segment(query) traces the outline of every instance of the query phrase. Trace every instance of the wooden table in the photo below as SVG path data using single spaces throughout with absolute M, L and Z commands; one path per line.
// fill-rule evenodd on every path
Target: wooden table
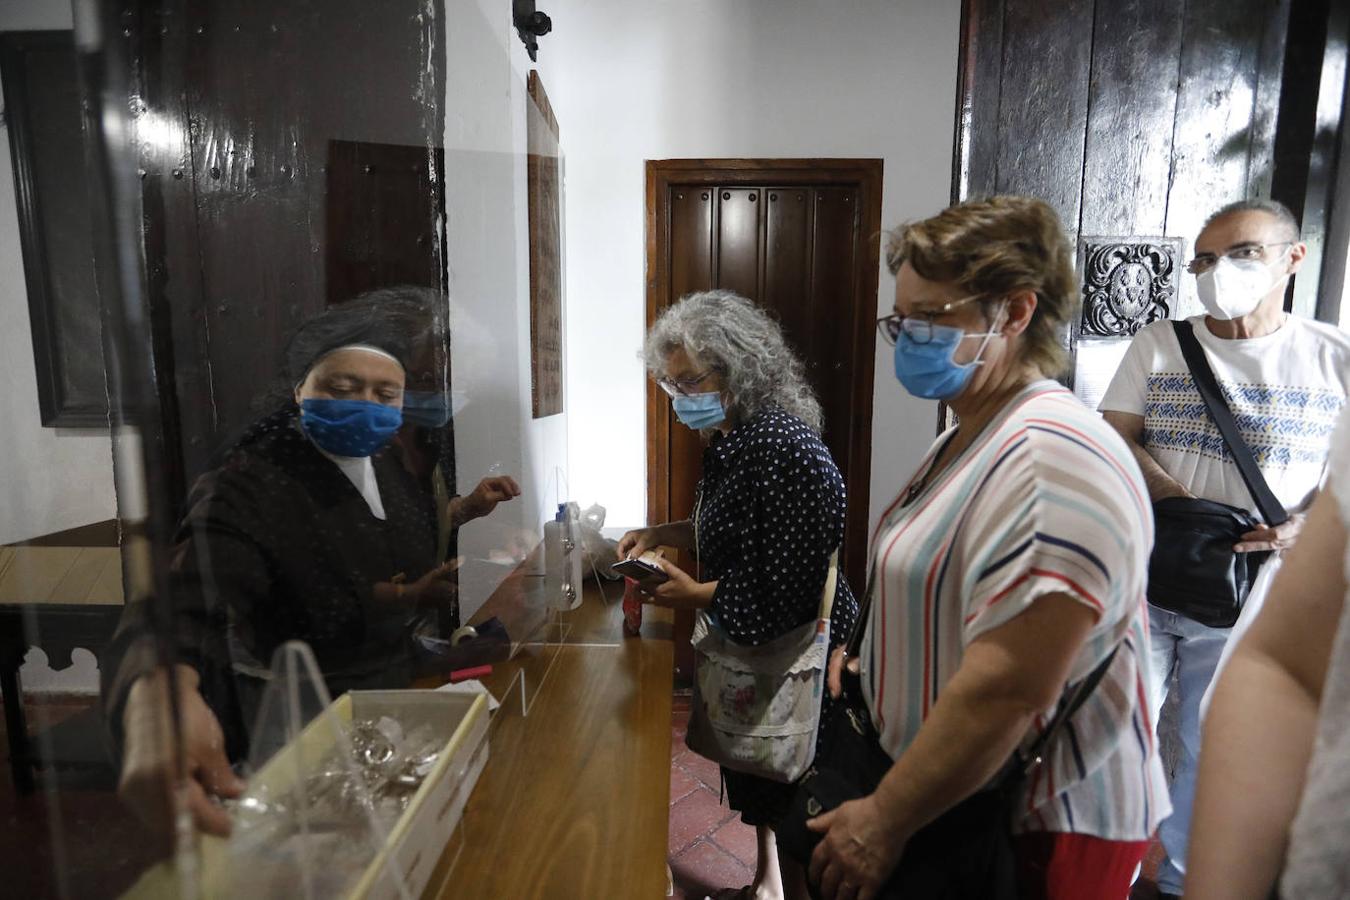
M 33 760 L 23 708 L 19 671 L 30 645 L 43 649 L 53 670 L 70 665 L 73 649 L 84 648 L 97 655 L 110 639 L 121 616 L 123 600 L 120 553 L 117 547 L 0 546 L 0 694 L 3 698 L 12 779 L 19 795 L 34 791 Z
M 641 638 L 622 637 L 621 583 L 605 585 L 610 601 L 603 600 L 593 583 L 587 583 L 582 606 L 560 617 L 569 628 L 561 643 L 528 643 L 509 662 L 497 664 L 485 684 L 503 702 L 492 723 L 489 762 L 471 797 L 460 828 L 433 873 L 426 898 L 652 898 L 665 896 L 668 830 L 672 681 L 671 617 L 668 611 L 646 607 Z M 517 674 L 526 678 L 528 714 L 523 716 Z M 501 592 L 479 616 L 504 612 L 500 598 L 511 591 Z M 520 589 L 525 596 L 534 588 L 525 584 Z
M 539 635 L 550 639 L 523 644 L 509 661 L 498 663 L 484 683 L 503 703 L 491 721 L 489 760 L 467 804 L 461 824 L 440 858 L 424 892 L 423 900 L 543 900 L 547 898 L 658 898 L 666 895 L 672 688 L 672 618 L 668 611 L 646 607 L 641 638 L 623 638 L 619 584 L 607 584 L 608 603 L 593 584 L 586 584 L 581 608 L 561 615 L 565 634 Z M 475 619 L 493 615 L 517 626 L 539 620 L 541 580 L 517 576 L 502 586 Z M 144 898 L 173 897 L 178 883 L 170 865 L 149 870 L 129 895 Z M 529 714 L 523 714 L 517 677 L 525 676 Z M 435 687 L 444 677 L 419 683 L 418 687 Z M 513 637 L 535 632 L 513 630 Z

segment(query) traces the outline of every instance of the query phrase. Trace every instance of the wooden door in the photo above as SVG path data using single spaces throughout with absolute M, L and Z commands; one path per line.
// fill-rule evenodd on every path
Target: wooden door
M 879 258 L 881 161 L 877 160 L 733 161 L 674 160 L 648 163 L 648 325 L 669 305 L 688 293 L 715 288 L 734 290 L 768 309 L 781 322 L 788 342 L 802 359 L 825 412 L 823 439 L 843 474 L 850 496 L 842 563 L 853 584 L 860 586 L 864 576 L 869 489 L 871 414 Z M 653 386 L 649 390 L 649 522 L 685 519 L 692 513 L 701 467 L 702 445 L 699 435 L 675 422 L 668 399 Z M 677 673 L 692 672 L 691 660 L 677 658 Z M 688 626 L 688 619 L 677 619 L 677 634 Z
M 1345 84 L 1347 15 L 1343 5 L 1324 0 L 1293 4 L 1268 0 L 1192 0 L 1184 5 L 1163 0 L 1081 0 L 1052 4 L 1029 0 L 964 0 L 953 200 L 1016 192 L 1043 198 L 1057 210 L 1071 239 L 1077 243 L 1084 296 L 1083 315 L 1068 334 L 1076 358 L 1072 382 L 1085 401 L 1095 403 L 1135 331 L 1155 318 L 1180 318 L 1199 312 L 1199 302 L 1181 269 L 1207 216 L 1225 203 L 1249 197 L 1275 197 L 1301 216 L 1313 255 L 1290 287 L 1290 303 L 1295 312 L 1333 316 L 1329 304 L 1315 310 L 1317 294 L 1340 296 L 1343 266 L 1324 264 L 1320 250 L 1336 171 L 1334 151 Z M 1150 303 L 1143 316 L 1101 315 L 1111 304 L 1098 248 L 1127 265 L 1143 262 L 1151 270 Z M 1134 247 L 1159 249 L 1163 255 L 1129 255 Z
M 126 20 L 140 95 L 133 111 L 140 138 L 148 298 L 154 325 L 156 375 L 161 388 L 167 462 L 176 501 L 222 442 L 257 416 L 257 400 L 275 376 L 281 350 L 296 328 L 327 305 L 372 287 L 409 282 L 437 287 L 445 283 L 436 221 L 442 217 L 440 142 L 443 130 L 442 16 L 417 0 L 374 5 L 353 0 L 302 0 L 281 4 L 257 0 L 155 0 L 133 5 Z

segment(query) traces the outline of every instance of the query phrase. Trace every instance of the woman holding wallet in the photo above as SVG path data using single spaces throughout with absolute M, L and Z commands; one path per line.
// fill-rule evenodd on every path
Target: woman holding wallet
M 676 566 L 657 560 L 669 580 L 650 589 L 651 602 L 677 608 L 705 609 L 735 644 L 760 646 L 816 619 L 832 555 L 843 539 L 846 486 L 821 437 L 822 410 L 805 378 L 803 365 L 787 345 L 778 324 L 749 301 L 727 290 L 689 295 L 663 313 L 647 336 L 644 352 L 647 367 L 672 400 L 676 417 L 708 439 L 694 518 L 633 531 L 621 538 L 619 558 L 634 557 L 659 544 L 697 552 L 704 581 L 697 581 Z M 722 768 L 729 805 L 757 830 L 758 860 L 755 882 L 741 894 L 762 898 L 783 896 L 785 886 L 797 893 L 805 889 L 803 872 L 789 861 L 781 879 L 773 828 L 793 797 L 793 786 Z M 852 628 L 858 607 L 842 576 L 836 588 L 830 625 L 833 646 Z
M 894 233 L 887 258 L 896 279 L 895 313 L 878 321 L 883 337 L 895 346 L 895 375 L 910 394 L 947 402 L 960 421 L 939 438 L 883 516 L 873 536 L 869 607 L 858 659 L 832 658 L 830 692 L 838 694 L 843 665 L 856 674 L 875 742 L 892 762 L 876 784 L 806 824 L 822 837 L 810 860 L 810 876 L 825 898 L 884 897 L 913 862 L 907 844 L 930 846 L 943 821 L 967 815 L 990 785 L 1001 784 L 1014 752 L 1035 742 L 1062 704 L 1071 711 L 1039 755 L 1043 760 L 985 816 L 1011 852 L 1017 895 L 1025 897 L 1124 897 L 1151 835 L 1169 807 L 1161 764 L 1153 744 L 1144 595 L 1152 526 L 1148 497 L 1136 464 L 1115 433 L 1052 378 L 1067 368 L 1059 336 L 1077 310 L 1072 253 L 1053 210 L 1037 199 L 997 197 L 955 206 Z M 943 848 L 960 870 L 968 828 Z M 979 896 L 1002 896 L 986 886 Z

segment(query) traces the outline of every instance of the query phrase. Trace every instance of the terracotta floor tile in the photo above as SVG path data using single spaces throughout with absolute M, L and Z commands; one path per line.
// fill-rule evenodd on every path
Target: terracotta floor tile
M 700 841 L 671 861 L 677 895 L 683 892 L 683 897 L 700 899 L 722 888 L 738 888 L 750 883 L 753 877 L 753 870 L 747 867 L 733 856 L 714 844 L 706 841 Z
M 721 770 L 717 764 L 691 751 L 681 758 L 678 764 L 700 780 L 704 784 L 716 793 L 721 790 Z
M 670 780 L 670 801 L 672 806 L 677 802 L 702 786 L 700 781 L 682 767 L 677 765 L 672 765 Z
M 721 826 L 712 836 L 713 842 L 734 856 L 742 863 L 753 870 L 757 863 L 757 845 L 755 827 L 744 824 L 737 815 Z
M 678 854 L 697 840 L 711 834 L 734 813 L 719 803 L 717 795 L 704 787 L 700 787 L 671 806 L 669 825 L 668 852 L 673 855 Z

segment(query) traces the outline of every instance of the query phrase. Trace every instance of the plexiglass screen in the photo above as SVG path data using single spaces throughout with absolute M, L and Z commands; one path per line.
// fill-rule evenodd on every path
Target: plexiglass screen
M 0 157 L 0 413 L 7 449 L 0 462 L 0 658 L 8 767 L 1 790 L 4 896 L 339 896 L 356 890 L 417 897 L 429 876 L 391 834 L 446 777 L 480 773 L 488 718 L 472 691 L 424 704 L 374 692 L 436 687 L 496 665 L 499 687 L 523 715 L 542 675 L 530 660 L 562 643 L 617 644 L 619 584 L 594 585 L 614 553 L 599 537 L 605 513 L 569 493 L 563 359 L 562 152 L 544 87 L 522 70 L 478 4 L 462 4 L 454 24 L 439 0 L 190 0 L 132 3 L 35 0 L 0 7 L 0 68 L 5 102 Z M 438 800 L 440 812 L 462 810 L 467 791 Z

